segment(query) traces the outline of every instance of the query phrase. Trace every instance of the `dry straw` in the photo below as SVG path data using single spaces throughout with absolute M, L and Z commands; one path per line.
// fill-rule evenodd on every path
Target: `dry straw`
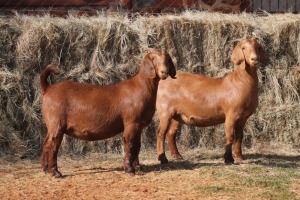
M 101 14 L 91 17 L 79 17 L 71 15 L 65 18 L 59 18 L 47 16 L 32 16 L 18 15 L 8 18 L 4 17 L 0 18 L 0 123 L 0 140 L 1 152 L 14 154 L 20 157 L 39 155 L 43 138 L 46 132 L 46 128 L 41 116 L 40 107 L 39 74 L 48 63 L 58 64 L 62 72 L 59 76 L 49 78 L 52 83 L 67 79 L 103 85 L 117 82 L 128 78 L 136 73 L 144 51 L 148 47 L 164 47 L 169 51 L 178 70 L 187 71 L 214 76 L 222 76 L 232 71 L 234 67 L 230 60 L 230 55 L 238 38 L 256 37 L 266 50 L 268 59 L 266 65 L 261 67 L 258 71 L 260 80 L 259 90 L 260 102 L 257 112 L 249 120 L 245 129 L 245 147 L 252 148 L 263 145 L 278 144 L 296 148 L 300 148 L 300 108 L 299 104 L 300 86 L 300 69 L 299 64 L 300 54 L 300 15 L 289 14 L 260 17 L 250 14 L 232 15 L 192 12 L 187 12 L 179 15 L 149 16 L 138 16 L 131 18 L 122 15 L 108 14 Z M 183 147 L 198 147 L 215 148 L 224 146 L 224 134 L 223 125 L 205 128 L 183 126 L 180 132 L 178 140 Z M 109 152 L 122 152 L 121 135 L 108 140 L 93 142 L 85 142 L 65 137 L 62 150 L 72 153 L 82 153 L 94 151 Z M 157 125 L 156 115 L 152 124 L 144 131 L 142 144 L 144 148 L 151 148 L 155 146 L 155 132 Z

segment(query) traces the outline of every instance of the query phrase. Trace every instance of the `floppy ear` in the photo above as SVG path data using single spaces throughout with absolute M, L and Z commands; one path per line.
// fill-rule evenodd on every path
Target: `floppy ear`
M 234 49 L 232 53 L 231 58 L 232 62 L 236 65 L 240 65 L 244 60 L 244 56 L 242 50 L 240 46 L 241 46 L 239 42 L 236 47 Z
M 169 68 L 169 74 L 171 78 L 176 79 L 175 75 L 176 77 L 176 69 L 174 64 L 170 56 L 169 55 L 167 61 L 167 65 Z
M 141 64 L 140 69 L 141 73 L 147 78 L 155 78 L 156 76 L 155 67 L 153 63 L 151 58 L 150 57 L 148 53 L 144 58 Z

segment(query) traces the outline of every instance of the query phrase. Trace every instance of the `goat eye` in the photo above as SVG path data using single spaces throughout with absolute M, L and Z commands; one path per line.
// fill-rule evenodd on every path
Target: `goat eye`
M 242 47 L 242 50 L 245 50 L 246 48 L 247 47 Z

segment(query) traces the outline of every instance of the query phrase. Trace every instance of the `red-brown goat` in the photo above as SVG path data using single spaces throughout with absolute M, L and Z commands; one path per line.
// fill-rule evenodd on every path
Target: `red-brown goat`
M 75 138 L 90 141 L 106 139 L 124 131 L 123 137 L 124 151 L 125 149 L 124 168 L 125 172 L 133 173 L 140 168 L 138 156 L 140 149 L 141 143 L 140 139 L 142 130 L 150 123 L 155 112 L 155 106 L 158 84 L 160 79 L 166 79 L 169 75 L 175 78 L 176 72 L 174 65 L 170 56 L 164 49 L 160 50 L 151 49 L 144 57 L 138 73 L 131 78 L 114 85 L 104 86 L 78 83 L 70 81 L 61 82 L 54 85 L 48 85 L 47 78 L 50 73 L 59 73 L 58 68 L 54 65 L 48 65 L 45 70 L 41 73 L 40 80 L 41 91 L 43 95 L 42 104 L 42 112 L 48 131 L 44 141 L 41 162 L 42 167 L 45 172 L 49 172 L 56 177 L 62 176 L 57 167 L 57 158 L 58 150 L 64 134 L 66 134 Z
M 243 129 L 247 119 L 254 113 L 258 105 L 258 85 L 257 68 L 258 62 L 265 62 L 265 54 L 260 44 L 254 39 L 240 40 L 233 52 L 231 58 L 234 64 L 237 65 L 237 69 L 231 73 L 223 77 L 217 78 L 207 77 L 199 75 L 181 72 L 177 72 L 176 79 L 167 79 L 159 84 L 156 106 L 160 123 L 157 132 L 157 150 L 158 158 L 163 164 L 168 162 L 165 154 L 164 145 L 164 141 L 167 135 L 169 149 L 172 156 L 178 159 L 183 159 L 178 151 L 175 140 L 176 132 L 182 123 L 202 127 L 210 126 L 225 123 L 226 145 L 226 150 L 224 155 L 225 163 L 233 163 L 234 159 L 232 155 L 232 145 L 234 140 L 234 153 L 236 158 L 240 160 L 244 159 L 242 153 L 241 146 L 243 135 Z

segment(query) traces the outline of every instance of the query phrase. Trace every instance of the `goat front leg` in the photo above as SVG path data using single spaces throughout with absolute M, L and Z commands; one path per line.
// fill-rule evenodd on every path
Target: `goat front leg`
M 135 171 L 139 171 L 143 169 L 142 168 L 139 162 L 139 156 L 141 145 L 141 134 L 142 130 L 138 130 L 136 134 L 136 137 L 134 137 L 133 142 L 133 147 L 131 151 L 133 156 L 133 166 L 135 170 Z
M 140 165 L 139 156 L 140 151 L 141 147 L 141 136 L 140 134 L 138 139 L 136 139 L 137 141 L 135 142 L 136 146 L 134 149 L 133 154 L 134 156 L 132 165 L 135 171 L 135 172 L 140 171 L 142 170 L 142 166 Z
M 240 121 L 238 122 L 235 127 L 235 133 L 234 150 L 234 156 L 235 156 L 237 160 L 242 161 L 240 160 L 244 160 L 244 156 L 242 154 L 242 148 L 241 148 L 243 137 L 243 130 L 247 119 L 246 119 L 242 121 Z
M 234 136 L 234 126 L 235 122 L 234 121 L 231 117 L 226 117 L 225 126 L 226 142 L 226 146 L 225 150 L 224 159 L 226 164 L 232 164 L 234 163 L 234 159 L 232 153 L 232 147 Z
M 141 145 L 141 130 L 140 130 L 138 125 L 136 124 L 131 124 L 125 126 L 123 137 L 123 141 L 125 154 L 124 163 L 124 169 L 126 173 L 130 173 L 134 174 L 135 170 L 139 170 L 140 166 L 138 157 Z

